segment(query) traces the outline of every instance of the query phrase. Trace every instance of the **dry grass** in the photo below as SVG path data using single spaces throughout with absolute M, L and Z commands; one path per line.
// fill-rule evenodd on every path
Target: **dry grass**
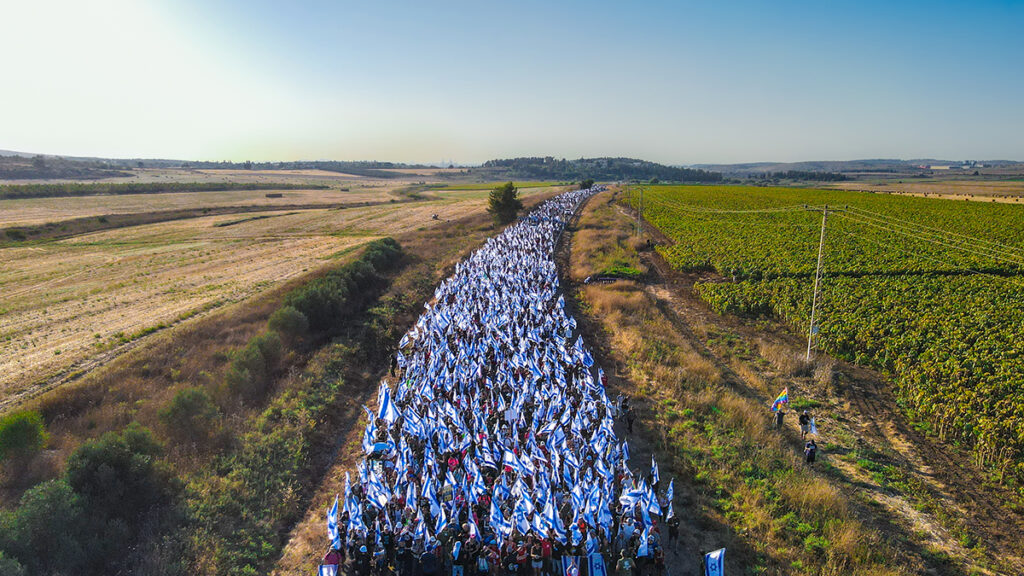
M 359 188 L 352 186 L 348 192 L 337 189 L 313 190 L 286 190 L 278 192 L 265 190 L 251 191 L 242 190 L 180 193 L 115 195 L 101 196 L 18 199 L 0 200 L 0 227 L 23 226 L 62 221 L 77 218 L 118 214 L 133 214 L 160 211 L 246 206 L 264 206 L 269 210 L 281 205 L 311 205 L 320 204 L 326 206 L 386 201 L 393 198 L 386 189 L 374 188 Z M 266 198 L 267 193 L 280 193 L 282 198 Z
M 470 214 L 483 214 L 486 201 L 482 198 L 447 200 L 333 210 L 308 210 L 295 213 L 272 212 L 247 214 L 273 216 L 222 227 L 216 225 L 240 220 L 235 214 L 161 223 L 92 233 L 57 242 L 1 249 L 0 255 L 8 264 L 0 273 L 0 407 L 14 395 L 28 392 L 55 375 L 87 367 L 90 360 L 163 326 L 171 325 L 216 307 L 243 300 L 304 274 L 331 264 L 333 256 L 379 236 L 394 235 L 435 227 Z
M 845 499 L 840 490 L 823 478 L 811 474 L 799 473 L 794 474 L 787 480 L 780 483 L 778 487 L 781 495 L 790 502 L 792 506 L 807 518 L 816 518 L 821 520 L 850 518 Z
M 647 272 L 636 253 L 640 241 L 627 230 L 614 224 L 621 215 L 616 206 L 609 203 L 610 195 L 605 193 L 591 201 L 593 208 L 589 208 L 579 221 L 579 230 L 573 234 L 572 251 L 573 255 L 570 277 L 578 281 L 595 274 L 601 274 L 616 268 L 634 269 L 643 274 Z
M 837 376 L 836 368 L 837 364 L 833 359 L 823 356 L 817 359 L 813 372 L 813 378 L 818 384 L 827 389 L 835 383 Z
M 919 182 L 911 181 L 878 183 L 854 182 L 833 183 L 828 187 L 841 189 L 905 195 L 973 201 L 1020 203 L 1024 202 L 1024 182 L 1016 181 L 976 181 L 941 180 Z
M 759 339 L 757 343 L 759 354 L 768 361 L 778 371 L 780 375 L 788 377 L 803 376 L 810 374 L 814 368 L 814 363 L 806 361 L 806 356 L 788 346 L 763 339 Z
M 654 434 L 660 430 L 659 444 L 665 452 L 659 456 L 703 478 L 695 489 L 710 495 L 708 500 L 692 504 L 707 513 L 714 498 L 727 501 L 728 513 L 708 520 L 689 519 L 702 531 L 708 523 L 723 522 L 768 561 L 767 573 L 820 574 L 905 574 L 894 559 L 879 560 L 879 551 L 890 549 L 851 516 L 849 497 L 835 483 L 804 466 L 801 455 L 782 434 L 770 429 L 767 405 L 727 380 L 721 368 L 702 354 L 659 310 L 651 293 L 633 282 L 618 282 L 606 285 L 586 285 L 579 291 L 586 311 L 598 320 L 616 360 L 624 365 L 634 388 L 641 416 Z M 812 368 L 783 346 L 761 341 L 757 350 L 785 377 L 809 373 Z M 796 521 L 813 523 L 817 534 L 829 540 L 822 557 L 806 551 L 802 536 L 794 538 L 791 527 L 778 520 L 791 511 Z M 586 245 L 579 250 L 574 239 L 573 274 L 594 265 L 581 259 L 601 257 L 602 249 L 588 244 L 616 238 L 613 233 L 585 235 Z M 752 390 L 768 390 L 769 384 L 755 368 L 737 358 L 728 366 Z M 601 218 L 602 224 L 626 229 L 627 221 Z M 706 327 L 693 327 L 696 334 L 708 334 Z

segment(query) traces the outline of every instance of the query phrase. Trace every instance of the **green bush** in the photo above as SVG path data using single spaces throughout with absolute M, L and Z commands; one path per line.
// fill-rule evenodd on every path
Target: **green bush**
M 0 551 L 0 576 L 25 576 L 26 572 L 22 565 L 12 558 L 8 558 Z
M 112 432 L 84 444 L 70 456 L 64 477 L 43 483 L 26 492 L 17 507 L 10 511 L 0 513 L 0 551 L 16 560 L 30 574 L 59 574 L 70 573 L 86 575 L 125 573 L 125 561 L 145 533 L 148 538 L 158 538 L 171 524 L 181 486 L 167 467 L 157 462 L 161 448 L 148 430 L 133 423 L 120 434 Z M 17 565 L 8 563 L 14 571 Z
M 35 411 L 19 411 L 0 418 L 0 462 L 13 458 L 24 458 L 39 452 L 46 444 L 48 437 L 41 415 Z
M 401 246 L 391 237 L 369 242 L 360 258 L 328 273 L 289 293 L 285 298 L 285 307 L 294 308 L 308 320 L 310 330 L 322 336 L 333 336 L 341 333 L 349 317 L 355 312 L 361 310 L 381 293 L 386 286 L 386 281 L 380 273 L 388 270 L 398 263 L 402 255 Z
M 269 328 L 280 333 L 292 338 L 301 337 L 307 333 L 309 329 L 309 322 L 306 316 L 294 307 L 287 304 L 274 312 L 270 317 L 268 323 Z
M 85 443 L 72 454 L 67 463 L 66 475 L 69 485 L 84 499 L 92 514 L 99 514 L 128 522 L 136 520 L 151 509 L 168 501 L 174 486 L 173 477 L 167 469 L 157 464 L 157 458 L 163 450 L 149 430 L 134 423 L 120 433 L 109 432 L 99 439 Z
M 35 486 L 23 495 L 19 506 L 9 512 L 0 512 L 0 550 L 14 558 L 24 567 L 24 571 L 34 574 L 51 574 L 62 573 L 70 567 L 81 568 L 98 546 L 91 531 L 86 529 L 86 515 L 79 497 L 64 479 L 55 479 Z M 7 563 L 12 574 L 18 574 L 8 559 Z M 0 574 L 6 574 L 1 567 Z
M 218 412 L 209 395 L 203 388 L 194 387 L 180 390 L 168 404 L 159 412 L 159 419 L 170 435 L 180 440 L 192 442 L 204 442 L 209 439 L 216 428 Z
M 251 341 L 248 345 L 234 353 L 226 377 L 226 384 L 229 392 L 235 396 L 242 396 L 248 398 L 262 398 L 268 384 L 267 363 L 259 347 Z
M 258 348 L 263 357 L 265 365 L 265 371 L 269 373 L 276 369 L 282 360 L 283 354 L 283 347 L 282 342 L 278 334 L 272 330 L 255 337 L 250 341 L 250 345 Z

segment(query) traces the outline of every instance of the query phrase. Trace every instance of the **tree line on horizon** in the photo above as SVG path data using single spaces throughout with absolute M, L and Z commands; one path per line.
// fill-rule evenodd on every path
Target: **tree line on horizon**
M 482 165 L 481 170 L 500 174 L 505 178 L 543 180 L 575 180 L 590 178 L 601 181 L 633 180 L 667 182 L 720 182 L 723 178 L 721 173 L 698 169 L 668 166 L 639 159 L 602 157 L 598 158 L 582 158 L 574 160 L 558 159 L 550 157 L 526 157 L 489 160 Z

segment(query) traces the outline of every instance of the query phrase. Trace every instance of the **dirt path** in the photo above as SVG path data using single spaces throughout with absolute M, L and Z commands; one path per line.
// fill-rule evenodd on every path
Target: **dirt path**
M 910 426 L 898 408 L 891 389 L 883 375 L 860 366 L 836 360 L 837 381 L 831 385 L 816 385 L 802 380 L 798 385 L 801 395 L 827 407 L 817 414 L 819 425 L 852 431 L 857 449 L 879 454 L 886 465 L 895 467 L 914 486 L 925 493 L 906 494 L 875 482 L 870 473 L 845 460 L 830 458 L 842 479 L 900 520 L 925 543 L 981 573 L 1024 574 L 1024 548 L 1020 539 L 1024 531 L 1024 516 L 1003 504 L 1015 500 L 1012 492 L 992 484 L 963 451 L 941 444 Z M 699 348 L 706 352 L 733 382 L 746 383 L 746 393 L 759 396 L 764 403 L 771 403 L 762 383 L 769 382 L 771 391 L 793 381 L 726 349 L 712 340 L 723 333 L 735 336 L 752 348 L 766 345 L 798 357 L 805 349 L 807 341 L 776 322 L 717 315 L 693 293 L 694 284 L 710 275 L 675 272 L 655 250 L 640 253 L 652 272 L 646 287 L 681 332 Z M 991 571 L 984 567 L 988 560 L 966 544 L 981 543 L 1002 566 Z M 647 224 L 645 232 L 659 244 L 670 244 L 669 239 Z M 834 423 L 824 416 L 826 412 L 834 415 Z M 692 327 L 701 327 L 699 335 Z

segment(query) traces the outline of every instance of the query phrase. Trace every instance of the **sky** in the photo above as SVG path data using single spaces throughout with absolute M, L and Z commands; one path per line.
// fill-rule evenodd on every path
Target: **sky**
M 0 0 L 0 149 L 63 155 L 200 160 L 375 160 L 471 164 L 510 156 L 626 156 L 673 164 L 855 159 L 859 158 L 1024 159 L 1024 0 L 959 2 L 559 1 L 466 2 L 302 0 Z

